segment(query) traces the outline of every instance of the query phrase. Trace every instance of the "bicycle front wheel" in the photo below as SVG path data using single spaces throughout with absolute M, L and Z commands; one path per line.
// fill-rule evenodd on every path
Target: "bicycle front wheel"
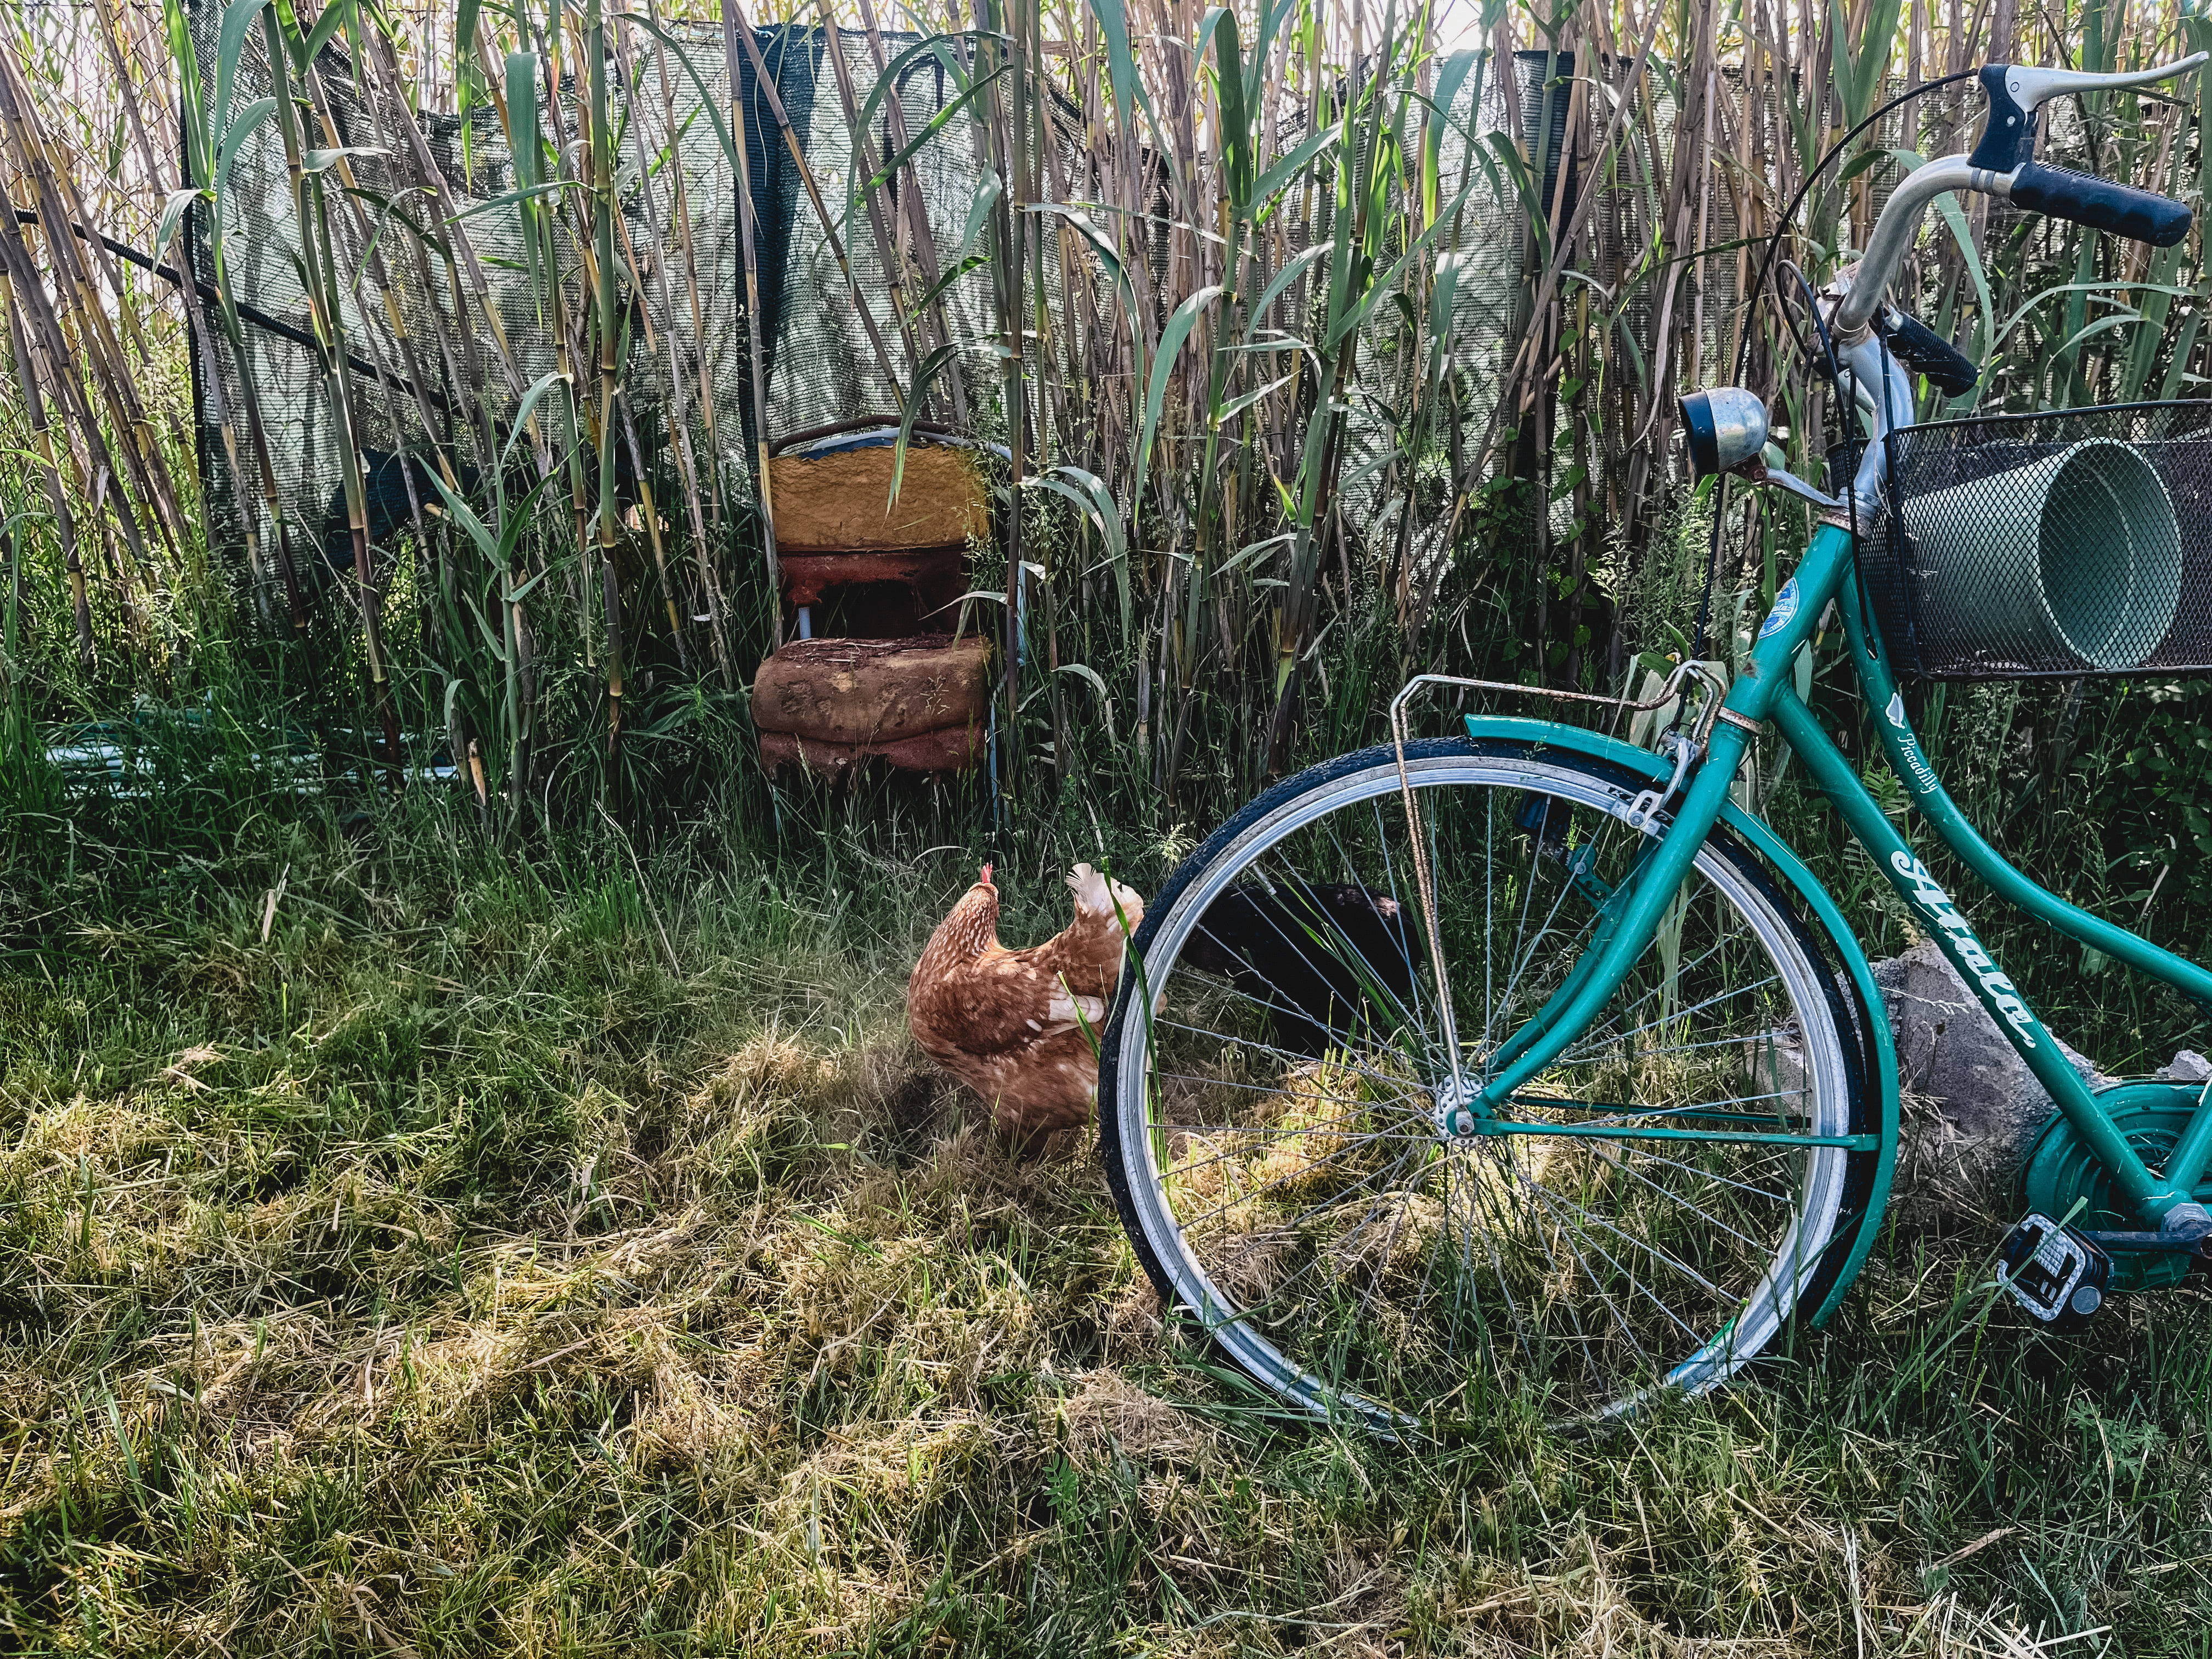
M 1563 1006 L 1635 884 L 1657 832 L 1626 822 L 1642 778 L 1571 750 L 1452 740 L 1408 745 L 1407 762 L 1436 888 L 1446 991 L 1431 966 L 1395 756 L 1381 746 L 1313 769 L 1261 796 L 1180 867 L 1147 911 L 1103 1044 L 1100 1099 L 1108 1170 L 1127 1231 L 1164 1300 L 1182 1305 L 1249 1373 L 1297 1407 L 1398 1431 L 1486 1412 L 1510 1395 L 1553 1421 L 1615 1416 L 1662 1390 L 1714 1387 L 1759 1352 L 1837 1267 L 1830 1243 L 1870 1181 L 1880 1138 L 1868 1130 L 1863 1022 L 1828 945 L 1737 837 L 1717 830 L 1608 1012 L 1539 1078 L 1486 1117 L 1453 1109 L 1524 1047 L 1541 1011 Z M 1460 1048 L 1456 1076 L 1442 1013 L 1447 994 Z

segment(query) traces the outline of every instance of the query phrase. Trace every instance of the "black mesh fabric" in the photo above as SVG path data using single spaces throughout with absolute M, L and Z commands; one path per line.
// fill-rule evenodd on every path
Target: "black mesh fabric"
M 1949 680 L 2165 674 L 2212 669 L 2212 401 L 2153 404 L 1950 422 L 1905 428 L 1893 439 L 1890 499 L 1875 525 L 1864 526 L 1861 562 L 1885 639 L 1898 668 L 1923 678 Z
M 503 442 L 525 388 L 559 366 L 556 339 L 528 266 L 509 151 L 496 109 L 484 100 L 469 115 L 416 113 L 428 158 L 465 226 L 515 369 L 510 376 L 495 360 L 470 275 L 376 222 L 375 201 L 400 202 L 421 224 L 436 222 L 429 181 L 381 84 L 332 48 L 317 62 L 314 79 L 363 195 L 332 215 L 338 263 L 356 281 L 340 301 L 358 400 L 356 435 L 364 451 L 447 447 L 473 465 L 471 413 L 481 409 Z M 779 25 L 754 34 L 791 130 L 787 142 L 749 52 L 738 52 L 738 88 L 754 208 L 770 437 L 896 409 L 882 356 L 903 381 L 933 339 L 906 340 L 855 167 L 851 124 L 887 66 L 898 64 L 903 135 L 925 136 L 958 85 L 935 54 L 908 55 L 919 36 L 840 32 L 846 76 L 836 75 L 826 30 Z M 623 380 L 641 443 L 659 451 L 673 416 L 685 422 L 709 490 L 738 504 L 753 499 L 753 410 L 737 176 L 715 128 L 731 112 L 728 51 L 719 27 L 672 26 L 672 46 L 640 30 L 610 82 L 623 224 L 651 330 L 632 327 Z M 268 428 L 281 501 L 296 536 L 312 542 L 341 483 L 329 398 L 295 262 L 300 246 L 279 128 L 270 120 L 239 145 L 222 194 L 222 253 L 238 299 L 295 336 L 246 321 L 245 350 Z M 911 299 L 984 240 L 966 238 L 984 171 L 968 122 L 947 120 L 908 157 L 884 197 L 918 188 L 934 246 L 918 248 L 894 220 L 891 253 Z M 938 403 L 958 375 L 970 426 L 989 427 L 997 397 L 989 273 L 979 268 L 948 283 L 932 314 L 963 348 L 935 382 Z M 267 521 L 257 477 L 239 480 L 221 439 L 214 399 L 200 398 L 200 450 L 216 541 L 238 545 L 248 511 Z M 271 82 L 258 36 L 249 36 L 222 125 L 269 95 Z M 215 63 L 223 10 L 204 0 L 191 14 L 201 63 Z M 216 245 L 204 210 L 194 210 L 191 246 L 198 276 L 213 283 Z M 900 149 L 886 100 L 870 120 L 871 161 L 879 168 Z M 1066 178 L 1080 154 L 1080 120 L 1060 121 L 1056 171 Z M 223 353 L 223 406 L 240 407 L 237 365 Z M 1046 262 L 1047 312 L 1060 312 L 1060 271 Z M 659 152 L 672 127 L 682 176 L 667 166 Z M 972 42 L 945 45 L 955 65 L 973 64 Z M 362 258 L 372 242 L 382 257 L 379 281 Z M 886 348 L 879 355 L 860 314 L 863 306 Z M 823 209 L 810 198 L 802 168 L 812 173 Z M 572 313 L 585 301 L 571 277 Z
M 530 274 L 514 191 L 514 168 L 496 110 L 485 101 L 470 114 L 406 113 L 335 47 L 316 61 L 313 89 L 349 157 L 356 193 L 331 192 L 331 231 L 341 272 L 340 316 L 356 390 L 356 436 L 363 450 L 447 448 L 464 465 L 478 465 L 479 409 L 503 444 L 524 388 L 559 367 L 556 339 Z M 629 82 L 656 110 L 665 91 L 678 128 L 685 223 L 678 226 L 676 167 L 643 167 L 623 113 L 616 114 L 623 225 L 653 330 L 632 328 L 626 385 L 641 444 L 658 451 L 672 411 L 679 409 L 718 487 L 739 501 L 752 492 L 745 449 L 749 390 L 733 170 L 701 106 L 700 80 L 720 106 L 728 92 L 719 30 L 679 32 L 688 64 L 641 36 Z M 236 298 L 301 337 L 312 337 L 312 317 L 297 272 L 299 235 L 279 125 L 268 119 L 239 144 L 222 192 L 222 255 Z M 313 348 L 248 319 L 242 332 L 284 509 L 300 537 L 313 541 L 341 481 L 328 385 Z M 257 477 L 242 488 L 220 440 L 211 399 L 200 398 L 200 452 L 214 542 L 237 544 L 247 511 L 266 518 Z M 425 151 L 476 252 L 486 293 L 478 300 L 468 270 L 383 220 L 383 205 L 428 229 L 445 216 L 417 157 Z M 222 123 L 227 125 L 271 92 L 268 62 L 258 35 L 249 35 Z M 192 212 L 191 260 L 202 283 L 214 283 L 217 247 L 204 205 Z M 204 1 L 191 15 L 200 63 L 215 64 L 222 9 Z M 240 407 L 237 364 L 221 353 L 224 404 Z M 512 376 L 491 352 L 489 313 L 514 364 Z M 317 115 L 306 137 L 318 148 L 334 141 Z M 571 264 L 568 296 L 573 312 L 584 302 Z M 410 118 L 423 141 L 419 150 L 405 134 Z
M 987 250 L 988 224 L 975 211 L 986 171 L 973 123 L 963 113 L 942 122 L 877 195 L 887 233 L 869 209 L 852 128 L 887 68 L 898 68 L 897 119 L 886 98 L 869 115 L 866 141 L 875 169 L 931 128 L 976 61 L 977 42 L 956 36 L 921 52 L 914 34 L 780 26 L 755 33 L 796 143 L 786 142 L 749 53 L 738 52 L 737 90 L 757 216 L 763 347 L 771 440 L 896 409 L 883 358 L 903 383 L 934 348 L 953 348 L 924 413 L 986 438 L 1003 438 L 1002 372 L 989 270 L 980 264 L 949 283 L 918 324 L 901 320 L 946 271 Z M 362 193 L 331 198 L 361 447 L 369 451 L 444 449 L 482 472 L 482 428 L 504 442 L 525 388 L 561 366 L 550 316 L 532 280 L 501 118 L 488 98 L 466 115 L 402 111 L 375 76 L 332 47 L 316 63 L 314 81 Z M 700 465 L 702 494 L 738 506 L 754 499 L 753 405 L 736 174 L 715 129 L 731 112 L 728 52 L 719 27 L 672 26 L 673 46 L 640 28 L 611 78 L 624 235 L 643 292 L 622 381 L 649 465 L 681 422 Z M 299 245 L 279 126 L 270 120 L 239 145 L 222 197 L 222 254 L 236 297 L 301 337 L 246 322 L 244 342 L 295 546 L 315 542 L 341 484 L 331 405 L 295 264 Z M 1530 258 L 1528 210 L 1484 141 L 1540 119 L 1546 57 L 1531 52 L 1498 72 L 1486 52 L 1460 88 L 1437 156 L 1444 193 L 1475 183 L 1453 239 L 1459 270 L 1446 353 L 1466 392 L 1453 407 L 1486 416 Z M 1360 396 L 1346 424 L 1343 495 L 1354 524 L 1377 522 L 1446 462 L 1449 447 L 1434 429 L 1412 466 L 1377 400 Z M 1058 219 L 1036 215 L 1044 292 L 1023 341 L 1031 363 L 1111 310 L 1109 287 Z M 200 398 L 200 447 L 215 542 L 239 546 L 250 513 L 270 532 L 252 457 L 238 477 L 209 397 Z M 1082 110 L 1054 96 L 1043 112 L 1052 143 L 1042 169 L 1047 194 L 1081 207 L 1100 183 Z M 1391 307 L 1376 306 L 1363 331 L 1362 379 L 1407 392 L 1422 364 L 1398 350 Z M 378 217 L 383 202 L 428 229 L 458 212 L 478 258 L 473 272 Z M 1177 216 L 1166 169 L 1148 155 L 1158 204 L 1151 303 L 1156 320 L 1170 308 L 1167 228 Z M 250 36 L 222 125 L 269 95 L 271 81 L 258 35 Z M 1556 185 L 1572 60 L 1561 57 L 1542 176 Z M 202 65 L 215 64 L 223 10 L 216 0 L 198 0 L 191 18 Z M 196 208 L 191 241 L 200 279 L 215 280 L 215 228 Z M 1417 558 L 1437 556 L 1449 513 L 1422 529 Z M 240 407 L 237 365 L 222 352 L 222 407 Z M 899 209 L 905 191 L 919 192 L 927 233 L 918 237 Z M 514 366 L 492 351 L 479 276 Z M 1607 194 L 1648 193 L 1657 167 L 1649 165 Z M 672 127 L 680 167 L 663 164 L 659 150 Z M 809 198 L 801 157 L 831 223 Z M 571 277 L 571 314 L 585 304 Z

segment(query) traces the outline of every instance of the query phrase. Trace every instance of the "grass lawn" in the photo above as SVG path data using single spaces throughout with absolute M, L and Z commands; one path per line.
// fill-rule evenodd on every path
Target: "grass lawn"
M 374 841 L 264 823 L 207 858 L 113 853 L 76 837 L 0 896 L 0 1644 L 20 1653 L 933 1653 L 2212 1656 L 2212 1299 L 2197 1289 L 2121 1307 L 2080 1339 L 2045 1339 L 1983 1296 L 1993 1219 L 1902 1222 L 1835 1324 L 1734 1389 L 1582 1441 L 1503 1419 L 1454 1444 L 1397 1448 L 1289 1423 L 1163 1328 L 1086 1143 L 1019 1157 L 918 1060 L 902 1025 L 904 970 L 972 869 L 960 848 L 772 866 L 729 855 L 635 873 L 617 842 L 592 860 L 493 860 L 431 826 Z M 1066 896 L 1047 868 L 1003 869 L 1013 943 L 1058 927 Z

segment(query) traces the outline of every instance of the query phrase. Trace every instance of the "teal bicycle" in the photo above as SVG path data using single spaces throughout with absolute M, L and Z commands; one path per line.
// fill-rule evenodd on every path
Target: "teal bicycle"
M 1755 737 L 1771 730 L 1795 754 L 2058 1105 L 2026 1167 L 2023 1219 L 2002 1247 L 2004 1283 L 2033 1319 L 2059 1328 L 2086 1321 L 2112 1292 L 2158 1289 L 2212 1261 L 2212 1088 L 2136 1081 L 2093 1092 L 1809 710 L 1792 672 L 1832 604 L 1888 761 L 1923 817 L 1990 889 L 2051 927 L 2212 1008 L 2212 973 L 2075 907 L 2008 866 L 1960 812 L 1918 745 L 1898 687 L 1899 668 L 1933 678 L 2178 672 L 2212 663 L 2212 404 L 2172 404 L 1914 426 L 1913 375 L 1972 384 L 1973 366 L 1886 303 L 1886 288 L 1936 197 L 1966 190 L 2164 246 L 2188 231 L 2185 205 L 2033 161 L 2038 106 L 2060 93 L 2145 83 L 2196 69 L 2203 55 L 2138 75 L 2094 76 L 1997 64 L 1979 72 L 1990 119 L 1975 151 L 1925 164 L 1897 185 L 1858 263 L 1814 303 L 1821 357 L 1865 434 L 1846 490 L 1833 497 L 1765 463 L 1765 409 L 1750 392 L 1723 389 L 1684 400 L 1692 465 L 1808 497 L 1822 516 L 1734 684 L 1688 663 L 1650 702 L 1580 700 L 1674 719 L 1654 751 L 1567 722 L 1479 714 L 1452 739 L 1413 739 L 1409 707 L 1431 688 L 1483 683 L 1423 675 L 1391 704 L 1393 742 L 1314 767 L 1255 799 L 1181 866 L 1147 909 L 1102 1042 L 1102 1142 L 1122 1220 L 1157 1289 L 1261 1384 L 1297 1408 L 1403 1434 L 1473 1419 L 1513 1396 L 1557 1420 L 1599 1420 L 1727 1381 L 1795 1322 L 1827 1320 L 1867 1259 L 1884 1217 L 1899 1142 L 1897 1068 L 1883 1003 L 1844 914 L 1794 852 L 1731 793 Z

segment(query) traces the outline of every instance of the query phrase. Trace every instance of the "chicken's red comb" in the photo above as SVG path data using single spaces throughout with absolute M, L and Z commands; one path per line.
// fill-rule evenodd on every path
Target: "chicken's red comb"
M 993 885 L 993 864 L 988 862 L 981 865 L 980 870 L 979 884 Z

